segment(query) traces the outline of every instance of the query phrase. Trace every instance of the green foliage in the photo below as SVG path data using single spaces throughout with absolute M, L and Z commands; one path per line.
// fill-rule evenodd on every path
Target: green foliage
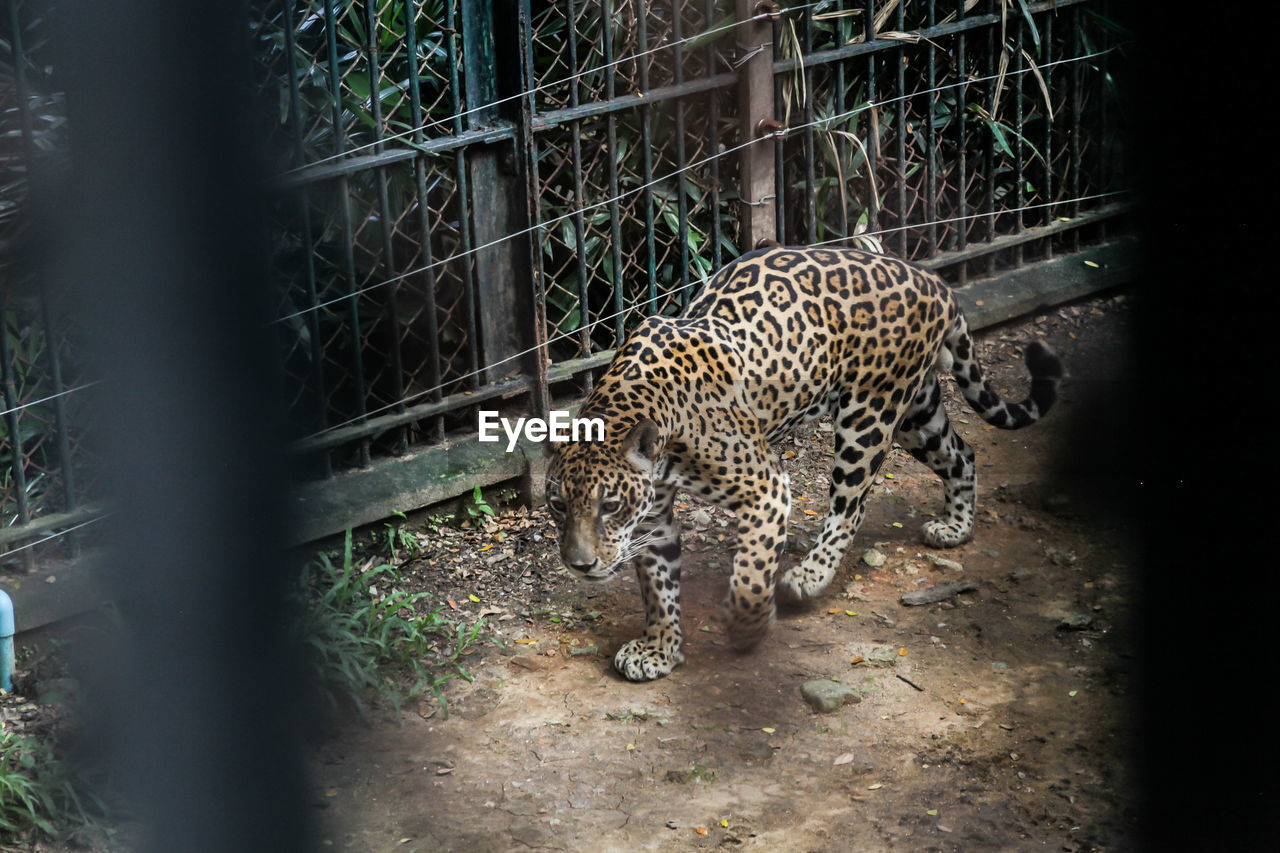
M 397 523 L 385 523 L 386 550 L 390 558 L 394 561 L 398 560 L 401 551 L 406 551 L 410 559 L 417 558 L 421 553 L 421 543 L 415 534 Z M 402 521 L 408 520 L 403 512 L 396 511 L 393 514 Z
M 96 818 L 108 813 L 108 808 L 69 764 L 59 757 L 51 744 L 31 736 L 0 730 L 0 837 L 14 839 L 36 833 L 58 840 L 73 840 L 88 832 Z
M 302 598 L 297 640 L 306 646 L 313 666 L 334 705 L 348 702 L 364 713 L 369 693 L 381 693 L 399 708 L 402 701 L 433 693 L 448 714 L 441 686 L 455 676 L 472 679 L 460 660 L 482 634 L 483 618 L 470 625 L 447 618 L 445 605 L 426 592 L 410 593 L 401 588 L 402 578 L 398 567 L 369 561 L 357 566 L 349 530 L 339 564 L 323 553 L 303 568 L 299 593 Z
M 470 503 L 463 505 L 473 526 L 481 527 L 486 523 L 487 519 L 495 516 L 495 511 L 487 502 L 482 495 L 480 486 L 476 485 L 473 490 Z

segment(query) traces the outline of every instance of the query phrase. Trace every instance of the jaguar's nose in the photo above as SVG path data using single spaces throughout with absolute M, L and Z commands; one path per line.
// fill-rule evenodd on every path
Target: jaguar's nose
M 600 562 L 598 558 L 593 558 L 587 562 L 573 562 L 566 560 L 567 567 L 574 572 L 583 575 L 587 575 L 598 566 Z

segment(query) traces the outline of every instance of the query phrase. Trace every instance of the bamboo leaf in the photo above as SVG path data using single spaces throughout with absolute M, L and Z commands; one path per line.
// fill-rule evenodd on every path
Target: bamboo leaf
M 1027 24 L 1034 44 L 1036 55 L 1039 55 L 1041 47 L 1040 35 L 1025 0 L 1017 0 L 1022 15 Z

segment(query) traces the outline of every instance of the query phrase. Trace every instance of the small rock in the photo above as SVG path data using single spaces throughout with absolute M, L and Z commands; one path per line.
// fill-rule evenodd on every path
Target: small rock
M 1093 622 L 1093 618 L 1091 615 L 1077 612 L 1069 614 L 1060 620 L 1057 626 L 1059 630 L 1083 630 L 1091 626 Z
M 944 558 L 934 554 L 927 553 L 923 555 L 935 568 L 959 572 L 963 572 L 963 565 L 955 561 Z
M 569 655 L 575 657 L 596 655 L 598 652 L 598 647 L 595 645 L 586 645 L 588 646 L 576 647 L 569 648 Z
M 886 561 L 885 555 L 873 548 L 865 551 L 862 557 L 862 561 L 867 565 L 873 568 L 877 568 L 883 566 Z
M 702 765 L 695 763 L 688 768 L 669 770 L 665 776 L 665 781 L 681 784 L 687 784 L 694 781 L 713 782 L 717 776 L 714 771 Z
M 1045 547 L 1044 550 L 1046 556 L 1053 564 L 1063 567 L 1069 567 L 1077 563 L 1078 557 L 1074 552 L 1067 548 Z
M 702 526 L 706 526 L 712 523 L 712 516 L 704 509 L 698 509 L 692 514 L 691 518 L 694 523 Z
M 835 711 L 845 704 L 851 704 L 860 702 L 862 698 L 859 692 L 853 687 L 826 679 L 814 679 L 801 685 L 801 693 L 806 702 L 816 711 L 820 713 L 829 713 Z
M 887 645 L 861 644 L 853 644 L 849 650 L 852 659 L 861 658 L 860 664 L 877 667 L 892 667 L 897 665 L 899 655 L 896 647 Z
M 906 593 L 900 597 L 900 602 L 905 606 L 916 606 L 944 601 L 959 593 L 972 591 L 978 589 L 978 584 L 972 581 L 960 581 L 956 582 L 944 583 Z

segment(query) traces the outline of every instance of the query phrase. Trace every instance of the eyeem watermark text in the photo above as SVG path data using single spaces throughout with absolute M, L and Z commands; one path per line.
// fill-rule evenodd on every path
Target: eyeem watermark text
M 527 440 L 534 442 L 603 441 L 606 432 L 603 418 L 574 418 L 565 410 L 554 410 L 550 412 L 550 418 L 545 420 L 537 417 L 509 419 L 492 410 L 480 410 L 479 415 L 479 442 L 494 442 L 502 440 L 498 429 L 507 436 L 507 452 L 514 451 L 522 433 Z

